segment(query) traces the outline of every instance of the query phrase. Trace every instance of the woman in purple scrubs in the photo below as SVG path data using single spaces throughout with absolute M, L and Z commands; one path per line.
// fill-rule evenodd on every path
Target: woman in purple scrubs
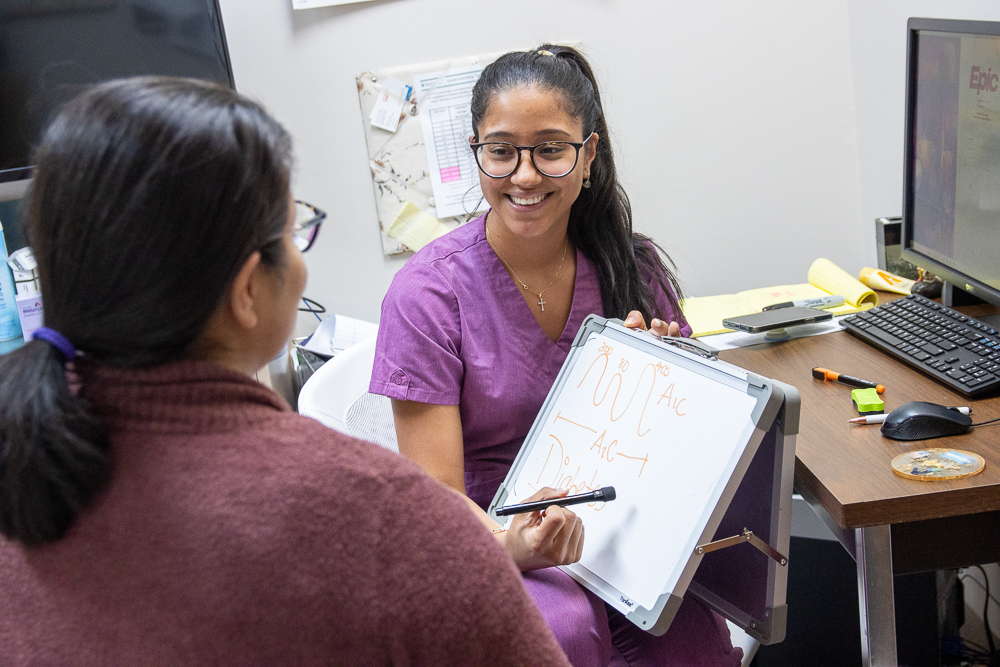
M 592 313 L 625 319 L 626 326 L 649 327 L 658 335 L 691 335 L 678 304 L 678 282 L 650 239 L 633 232 L 629 200 L 618 182 L 598 88 L 588 62 L 573 48 L 546 44 L 535 51 L 507 53 L 485 69 L 472 95 L 473 137 L 469 138 L 490 212 L 423 248 L 398 272 L 384 300 L 371 391 L 391 397 L 400 451 L 464 497 L 524 572 L 525 585 L 574 665 L 739 665 L 743 651 L 732 648 L 725 621 L 696 601 L 686 599 L 665 636 L 649 636 L 555 567 L 579 560 L 584 540 L 583 522 L 570 510 L 556 507 L 515 517 L 504 531 L 484 512 L 508 470 L 563 363 L 585 317 Z M 542 489 L 536 498 L 563 496 L 567 490 Z

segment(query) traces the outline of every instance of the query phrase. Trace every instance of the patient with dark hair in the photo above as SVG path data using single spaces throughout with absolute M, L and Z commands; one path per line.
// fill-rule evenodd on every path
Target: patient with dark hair
M 328 429 L 291 411 L 286 402 L 251 378 L 253 373 L 282 350 L 290 334 L 307 275 L 301 253 L 312 243 L 321 217 L 299 216 L 290 195 L 290 136 L 260 106 L 222 86 L 181 79 L 144 78 L 102 84 L 67 105 L 47 130 L 35 154 L 36 171 L 26 210 L 26 229 L 40 268 L 46 321 L 33 340 L 0 361 L 0 664 L 127 664 L 562 665 L 569 664 L 528 595 L 514 563 L 459 499 L 406 459 Z

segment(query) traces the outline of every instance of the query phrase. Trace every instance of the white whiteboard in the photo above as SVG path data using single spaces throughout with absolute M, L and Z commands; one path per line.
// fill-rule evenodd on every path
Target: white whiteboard
M 720 383 L 719 374 L 706 372 L 702 363 L 681 352 L 650 353 L 602 333 L 592 333 L 584 345 L 574 350 L 546 402 L 508 478 L 505 505 L 521 501 L 542 487 L 568 488 L 571 494 L 614 485 L 618 498 L 614 501 L 572 507 L 583 520 L 586 532 L 582 559 L 567 570 L 585 569 L 630 598 L 616 604 L 624 612 L 634 608 L 634 603 L 651 610 L 663 593 L 674 591 L 755 429 L 752 415 L 758 399 L 747 393 L 747 383 L 730 377 Z

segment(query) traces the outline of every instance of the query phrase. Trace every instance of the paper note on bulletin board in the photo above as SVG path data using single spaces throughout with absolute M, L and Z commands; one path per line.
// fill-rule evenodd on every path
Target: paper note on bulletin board
M 501 54 L 497 53 L 412 66 L 363 72 L 357 75 L 357 84 L 384 254 L 391 255 L 408 252 L 410 248 L 388 234 L 391 225 L 408 201 L 453 228 L 487 206 L 481 197 L 477 166 L 467 144 L 471 129 L 471 117 L 466 103 L 448 91 L 469 91 L 478 77 L 478 72 Z M 381 92 L 381 83 L 391 77 L 415 89 L 403 108 L 395 133 L 371 125 L 370 115 Z M 427 148 L 429 141 L 437 144 L 437 153 L 429 158 Z M 442 197 L 435 198 L 434 180 Z M 422 122 L 421 114 L 425 114 L 427 122 Z

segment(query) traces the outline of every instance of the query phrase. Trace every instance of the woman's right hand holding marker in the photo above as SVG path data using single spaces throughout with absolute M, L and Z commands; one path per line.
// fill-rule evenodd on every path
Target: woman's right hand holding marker
M 552 506 L 542 511 L 514 515 L 506 532 L 498 536 L 501 542 L 521 571 L 528 571 L 577 562 L 581 557 L 584 540 L 584 528 L 582 520 L 572 511 L 562 507 Z M 525 501 L 533 501 L 565 497 L 569 491 L 544 487 Z

